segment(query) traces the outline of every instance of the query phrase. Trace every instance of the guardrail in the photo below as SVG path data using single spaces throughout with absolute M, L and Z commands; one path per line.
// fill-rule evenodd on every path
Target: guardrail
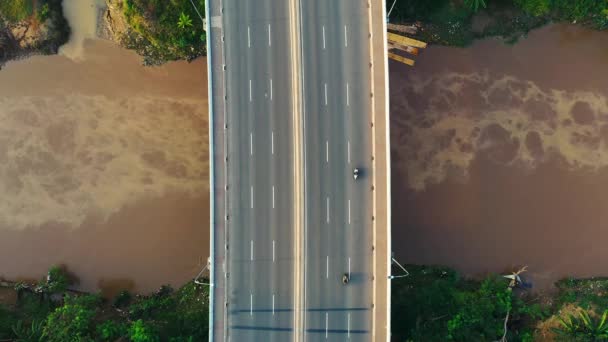
M 212 89 L 213 91 L 212 58 L 210 53 L 211 49 L 211 29 L 210 4 L 211 0 L 205 1 L 205 23 L 207 59 L 208 93 L 209 119 L 209 152 L 210 168 L 209 177 L 210 199 L 210 257 L 209 266 L 210 278 L 209 323 L 209 341 L 213 342 L 214 332 L 214 319 L 215 297 L 214 293 L 215 279 L 215 249 L 214 236 L 215 204 L 214 200 L 215 196 L 214 185 L 215 166 L 214 165 L 214 155 L 212 152 L 214 148 L 214 136 L 213 132 L 214 118 Z

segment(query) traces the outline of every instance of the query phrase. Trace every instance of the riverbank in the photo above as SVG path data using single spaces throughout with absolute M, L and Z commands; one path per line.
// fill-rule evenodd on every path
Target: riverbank
M 577 1 L 559 0 L 555 1 L 543 0 L 472 0 L 468 1 L 448 0 L 411 0 L 409 1 L 397 1 L 391 15 L 391 22 L 407 24 L 414 24 L 418 29 L 417 33 L 412 36 L 430 44 L 465 47 L 477 40 L 491 37 L 499 39 L 507 43 L 512 44 L 525 37 L 531 31 L 550 23 L 571 23 L 595 30 L 603 30 L 608 28 L 608 4 L 602 0 L 585 0 Z
M 68 287 L 72 284 L 74 276 L 62 267 L 52 267 L 43 280 L 17 283 L 11 288 L 1 287 L 7 283 L 0 281 L 0 341 L 46 341 L 53 342 L 76 341 L 122 341 L 126 339 L 133 341 L 203 341 L 208 339 L 208 316 L 209 286 L 199 285 L 191 281 L 176 290 L 168 286 L 164 286 L 152 293 L 145 295 L 139 295 L 125 290 L 104 296 L 89 293 L 69 291 Z
M 171 61 L 184 60 L 191 61 L 206 54 L 206 38 L 200 14 L 204 12 L 204 0 L 194 1 L 195 8 L 190 0 L 167 1 L 151 0 L 8 0 L 0 2 L 0 68 L 8 61 L 35 55 L 52 55 L 60 52 L 60 47 L 64 45 L 62 53 L 77 58 L 81 52 L 81 47 L 85 39 L 100 38 L 110 40 L 126 48 L 138 52 L 144 65 L 160 65 Z
M 206 34 L 204 30 L 202 15 L 205 7 L 204 0 L 176 0 L 172 1 L 160 0 L 106 0 L 106 5 L 101 17 L 101 23 L 99 27 L 100 36 L 110 39 L 124 47 L 135 51 L 142 57 L 144 65 L 160 65 L 170 61 L 182 60 L 191 61 L 206 54 Z
M 37 1 L 27 0 L 3 0 L 0 4 L 0 69 L 8 61 L 35 55 L 48 55 L 58 53 L 60 47 L 68 41 L 70 34 L 70 28 L 63 14 L 61 0 L 41 0 Z
M 517 273 L 521 280 L 514 282 L 495 273 L 476 278 L 466 278 L 448 267 L 405 265 L 409 275 L 392 280 L 392 340 L 399 341 L 554 341 L 559 337 L 566 341 L 580 340 L 575 337 L 587 337 L 581 341 L 601 340 L 608 336 L 607 329 L 596 329 L 598 321 L 608 304 L 605 294 L 608 289 L 608 279 L 563 279 L 556 283 L 556 291 L 540 293 L 527 291 L 526 272 L 520 269 Z M 88 340 L 119 341 L 127 337 L 132 341 L 204 341 L 208 335 L 208 319 L 209 287 L 190 281 L 176 291 L 166 285 L 149 294 L 141 295 L 122 290 L 101 295 L 67 290 L 76 277 L 62 267 L 52 267 L 44 280 L 12 283 L 0 280 L 0 340 L 51 341 Z M 586 314 L 594 324 L 574 326 L 560 323 L 571 321 L 581 323 Z M 394 274 L 403 275 L 402 269 L 394 268 Z
M 432 266 L 406 265 L 409 276 L 392 280 L 392 336 L 394 341 L 601 341 L 608 339 L 608 328 L 599 323 L 606 311 L 607 302 L 608 278 L 575 279 L 567 278 L 556 282 L 555 290 L 550 292 L 529 292 L 526 283 L 527 272 L 518 273 L 523 282 L 514 284 L 508 279 L 498 274 L 492 273 L 476 278 L 467 278 L 450 268 Z M 401 269 L 394 268 L 396 274 L 402 274 Z M 515 268 L 510 271 L 518 271 L 522 269 Z

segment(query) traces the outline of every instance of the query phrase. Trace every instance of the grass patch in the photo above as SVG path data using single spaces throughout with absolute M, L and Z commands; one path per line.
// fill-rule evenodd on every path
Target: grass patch
M 122 4 L 122 11 L 132 31 L 123 36 L 123 45 L 135 50 L 144 57 L 144 63 L 154 65 L 173 60 L 191 60 L 206 53 L 206 35 L 201 21 L 190 0 L 125 0 Z M 201 12 L 204 8 L 204 0 L 195 0 L 194 3 Z

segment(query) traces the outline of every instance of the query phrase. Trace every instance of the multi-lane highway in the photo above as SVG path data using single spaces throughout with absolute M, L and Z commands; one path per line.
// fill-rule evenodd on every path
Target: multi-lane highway
M 224 0 L 224 19 L 226 70 L 228 145 L 229 168 L 228 179 L 230 199 L 228 203 L 230 240 L 229 277 L 227 282 L 228 320 L 228 336 L 231 341 L 287 341 L 292 333 L 293 315 L 294 262 L 293 255 L 293 171 L 292 97 L 288 7 L 285 1 Z
M 301 1 L 301 8 L 304 96 L 306 221 L 305 226 L 305 288 L 306 308 L 305 324 L 307 340 L 314 341 L 324 339 L 342 341 L 349 337 L 354 341 L 371 341 L 372 274 L 371 197 L 370 138 L 369 129 L 370 114 L 369 33 L 367 1 L 338 0 L 333 1 Z M 351 281 L 345 286 L 341 280 L 343 273 L 350 273 Z M 361 169 L 361 177 L 355 180 L 353 176 L 354 167 Z
M 366 0 L 214 0 L 209 6 L 210 69 L 212 130 L 213 234 L 214 254 L 211 335 L 212 341 L 372 341 L 374 325 L 373 184 L 374 175 L 371 126 L 372 91 L 369 4 Z M 352 176 L 355 167 L 361 170 L 357 180 Z M 341 281 L 345 273 L 351 278 L 347 285 Z

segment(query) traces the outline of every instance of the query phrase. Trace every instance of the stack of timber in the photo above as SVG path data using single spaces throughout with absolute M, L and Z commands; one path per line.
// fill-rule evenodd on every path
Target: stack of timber
M 394 33 L 388 32 L 388 46 L 389 50 L 388 55 L 389 58 L 394 60 L 405 64 L 410 66 L 414 66 L 415 62 L 413 59 L 408 58 L 398 53 L 400 52 L 411 55 L 416 56 L 418 55 L 420 49 L 426 48 L 427 44 L 424 42 L 403 36 Z

